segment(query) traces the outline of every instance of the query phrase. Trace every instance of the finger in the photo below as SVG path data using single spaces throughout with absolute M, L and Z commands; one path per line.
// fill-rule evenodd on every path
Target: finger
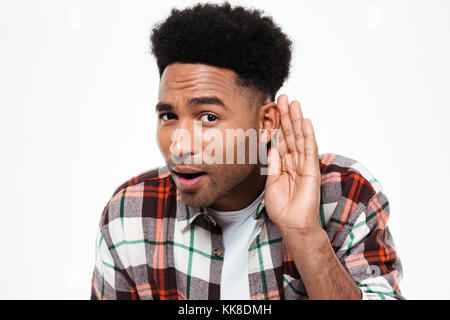
M 302 130 L 302 124 L 303 116 L 300 104 L 298 101 L 295 100 L 291 103 L 290 108 L 290 114 L 293 126 L 295 142 L 297 151 L 301 157 L 304 156 L 304 138 Z
M 278 132 L 278 139 L 279 137 L 278 145 L 278 149 L 281 165 L 281 172 L 283 172 L 287 171 L 287 163 L 286 159 L 287 157 L 290 153 L 287 147 L 286 142 L 284 136 L 283 130 L 281 128 Z
M 281 162 L 278 148 L 276 146 L 272 145 L 271 145 L 268 151 L 268 165 L 267 178 L 266 183 L 270 183 L 271 181 L 275 180 L 280 176 L 281 172 Z
M 295 139 L 293 126 L 290 114 L 289 108 L 288 97 L 284 94 L 278 98 L 277 103 L 280 110 L 281 116 L 281 125 L 286 143 L 289 152 L 296 152 Z
M 276 142 L 279 154 L 282 159 L 284 156 L 288 151 L 286 143 L 282 129 L 278 129 L 276 138 L 277 136 Z
M 305 143 L 305 160 L 303 165 L 302 174 L 309 175 L 317 175 L 320 170 L 319 163 L 318 148 L 312 123 L 310 119 L 304 119 L 302 122 L 303 128 L 303 132 Z
M 291 153 L 287 152 L 281 160 L 282 162 L 282 164 L 281 168 L 282 172 L 286 172 L 293 173 L 297 171 L 296 164 L 294 157 L 295 153 Z

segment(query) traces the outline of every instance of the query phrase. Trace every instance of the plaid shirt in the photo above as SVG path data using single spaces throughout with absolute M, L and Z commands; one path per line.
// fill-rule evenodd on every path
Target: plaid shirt
M 221 272 L 225 255 L 221 229 L 203 208 L 188 207 L 183 201 L 166 166 L 142 173 L 122 184 L 105 207 L 101 218 L 96 243 L 96 262 L 92 280 L 91 299 L 220 299 Z M 336 255 L 361 290 L 363 299 L 403 299 L 398 284 L 402 274 L 402 267 L 387 225 L 390 204 L 379 183 L 361 163 L 343 156 L 327 153 L 320 156 L 321 186 L 320 218 L 322 226 L 326 231 Z M 305 287 L 292 259 L 276 226 L 267 216 L 263 198 L 253 216 L 258 222 L 258 231 L 248 250 L 248 276 L 251 299 L 304 299 L 308 297 Z

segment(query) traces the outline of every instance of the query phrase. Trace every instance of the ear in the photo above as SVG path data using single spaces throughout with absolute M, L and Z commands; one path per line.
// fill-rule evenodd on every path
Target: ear
M 267 102 L 266 104 L 260 107 L 258 114 L 258 128 L 260 132 L 260 137 L 259 142 L 266 144 L 270 142 L 272 138 L 272 136 L 276 133 L 275 129 L 279 129 L 280 125 L 280 112 L 278 107 L 275 102 Z

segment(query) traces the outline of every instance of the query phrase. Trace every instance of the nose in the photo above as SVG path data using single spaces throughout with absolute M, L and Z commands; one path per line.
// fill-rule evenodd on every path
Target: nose
M 190 124 L 186 123 L 182 124 L 182 123 L 176 128 L 172 134 L 171 141 L 170 150 L 172 161 L 176 164 L 187 164 L 198 163 L 196 159 L 201 153 L 202 148 L 201 147 L 201 121 L 199 129 L 199 124 L 194 123 Z

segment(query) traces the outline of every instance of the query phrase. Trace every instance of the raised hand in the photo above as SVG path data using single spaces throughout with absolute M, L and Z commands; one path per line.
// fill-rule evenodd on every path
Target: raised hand
M 303 235 L 307 235 L 321 229 L 319 221 L 320 192 L 321 178 L 319 163 L 318 149 L 312 124 L 309 119 L 303 119 L 300 103 L 296 100 L 289 103 L 287 95 L 281 95 L 276 102 L 281 114 L 281 126 L 276 144 L 271 146 L 268 155 L 269 173 L 267 177 L 265 189 L 265 206 L 269 217 L 278 227 L 284 237 L 293 232 Z

